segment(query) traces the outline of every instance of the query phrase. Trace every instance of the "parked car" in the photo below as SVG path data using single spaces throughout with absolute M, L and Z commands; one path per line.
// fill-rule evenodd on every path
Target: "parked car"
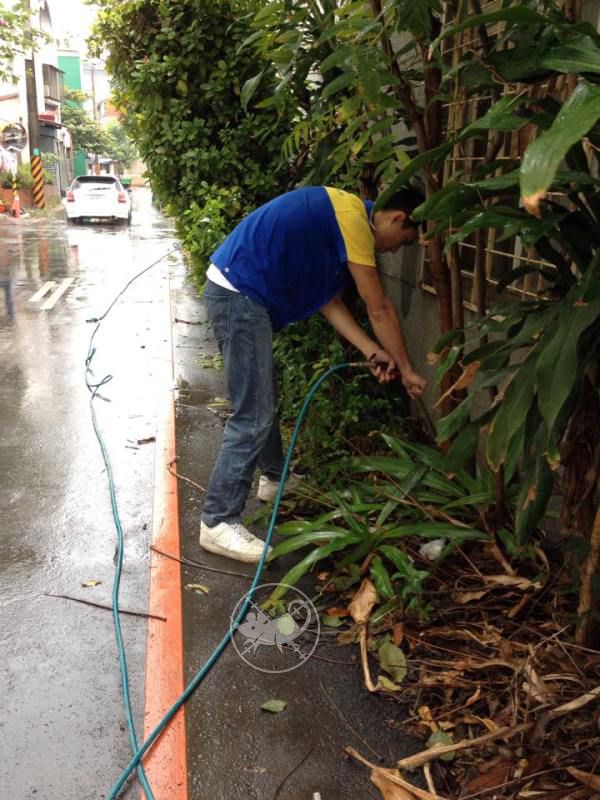
M 67 219 L 74 222 L 92 218 L 118 220 L 129 223 L 131 219 L 131 197 L 126 191 L 117 177 L 110 175 L 88 175 L 75 178 L 66 194 L 66 205 Z

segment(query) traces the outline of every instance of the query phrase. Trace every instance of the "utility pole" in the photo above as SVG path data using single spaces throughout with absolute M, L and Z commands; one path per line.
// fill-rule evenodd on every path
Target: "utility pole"
M 95 83 L 95 61 L 92 59 L 90 63 L 91 69 L 92 102 L 93 104 L 93 118 L 96 123 L 97 121 L 96 92 Z M 97 153 L 95 153 L 94 171 L 97 176 L 100 172 L 99 157 Z
M 37 92 L 35 68 L 34 48 L 32 43 L 31 58 L 25 60 L 27 105 L 28 109 L 28 125 L 31 173 L 34 181 L 33 192 L 34 204 L 36 208 L 45 208 L 45 202 L 43 168 L 41 158 L 40 149 L 39 120 L 37 102 Z M 27 6 L 29 13 L 29 19 L 31 25 L 31 0 L 27 0 Z

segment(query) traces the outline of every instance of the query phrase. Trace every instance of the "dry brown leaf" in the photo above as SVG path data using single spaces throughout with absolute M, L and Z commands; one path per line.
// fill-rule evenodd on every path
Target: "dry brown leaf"
M 484 583 L 492 583 L 496 586 L 514 586 L 519 589 L 541 589 L 542 585 L 537 581 L 530 581 L 529 578 L 523 578 L 518 575 L 482 575 Z
M 484 575 L 483 578 L 485 583 L 489 583 L 501 586 L 510 586 L 524 590 L 533 589 L 538 589 L 542 588 L 542 584 L 538 582 L 533 582 L 526 578 L 517 576 L 505 575 Z
M 418 800 L 446 800 L 445 796 L 438 794 L 434 795 L 429 792 L 417 787 L 405 780 L 397 769 L 388 769 L 377 766 L 370 762 L 361 755 L 352 747 L 346 746 L 344 749 L 347 754 L 358 761 L 371 769 L 373 774 L 378 773 L 387 778 L 389 782 L 404 789 L 407 793 L 407 797 L 411 800 L 417 799 Z
M 422 724 L 423 724 L 429 729 L 433 732 L 437 732 L 438 728 L 437 724 L 433 720 L 432 712 L 429 707 L 425 705 L 422 705 L 417 712 L 420 718 Z
M 494 758 L 478 767 L 480 774 L 468 782 L 465 788 L 467 793 L 473 793 L 487 789 L 492 789 L 500 786 L 507 781 L 511 768 L 511 763 L 497 758 Z
M 574 767 L 568 767 L 567 770 L 574 778 L 587 787 L 596 790 L 600 790 L 600 775 L 585 772 Z
M 368 620 L 372 610 L 378 599 L 377 592 L 374 585 L 370 579 L 364 578 L 348 608 L 350 614 L 355 621 L 360 624 L 366 624 Z
M 356 625 L 352 625 L 349 629 L 343 631 L 336 636 L 336 641 L 341 645 L 355 644 L 359 639 L 360 626 Z
M 397 784 L 392 782 L 386 773 L 389 771 L 380 769 L 371 771 L 371 781 L 380 791 L 384 800 L 416 800 L 415 795 Z M 399 776 L 398 770 L 390 771 Z
M 451 595 L 453 601 L 457 602 L 458 604 L 463 605 L 480 599 L 487 594 L 489 590 L 481 590 L 477 591 L 456 592 Z
M 535 702 L 542 703 L 555 702 L 556 698 L 554 693 L 532 666 L 529 663 L 525 665 L 525 673 L 527 680 L 523 682 L 523 689 Z
M 489 717 L 482 717 L 471 714 L 466 714 L 455 721 L 458 722 L 462 722 L 471 725 L 478 725 L 482 726 L 491 732 L 498 730 L 498 726 Z
M 345 617 L 350 615 L 348 608 L 334 607 L 326 609 L 326 614 L 332 617 Z
M 475 691 L 468 699 L 464 705 L 464 707 L 469 707 L 479 699 L 481 695 L 481 687 L 479 686 L 478 685 Z
M 468 364 L 455 383 L 440 397 L 434 407 L 438 407 L 444 399 L 454 392 L 463 390 L 469 387 L 475 378 L 480 366 L 480 361 L 474 361 Z
M 393 625 L 391 629 L 392 633 L 392 641 L 395 645 L 399 647 L 402 643 L 404 639 L 404 623 L 398 623 Z
M 523 205 L 528 213 L 538 218 L 541 218 L 540 201 L 545 198 L 547 192 L 540 190 L 533 194 L 522 196 Z

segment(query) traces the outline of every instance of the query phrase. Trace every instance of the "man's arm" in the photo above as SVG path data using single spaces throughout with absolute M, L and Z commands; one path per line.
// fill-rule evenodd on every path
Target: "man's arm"
M 321 312 L 338 333 L 356 347 L 364 355 L 365 359 L 387 365 L 385 367 L 379 366 L 372 369 L 373 373 L 381 383 L 387 383 L 395 378 L 394 372 L 395 366 L 390 356 L 381 348 L 380 344 L 371 338 L 355 321 L 344 302 L 338 296 L 320 309 Z
M 427 383 L 413 368 L 408 352 L 399 319 L 392 303 L 386 295 L 377 270 L 372 267 L 348 262 L 348 266 L 358 291 L 366 306 L 368 315 L 374 332 L 381 344 L 401 373 L 403 383 L 412 398 L 421 395 Z

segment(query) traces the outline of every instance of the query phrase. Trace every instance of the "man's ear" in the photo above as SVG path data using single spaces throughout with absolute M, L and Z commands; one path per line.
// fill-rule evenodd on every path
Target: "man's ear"
M 408 217 L 405 211 L 401 210 L 398 210 L 394 211 L 394 216 L 392 217 L 392 221 L 395 222 L 399 222 L 404 223 L 407 219 Z

